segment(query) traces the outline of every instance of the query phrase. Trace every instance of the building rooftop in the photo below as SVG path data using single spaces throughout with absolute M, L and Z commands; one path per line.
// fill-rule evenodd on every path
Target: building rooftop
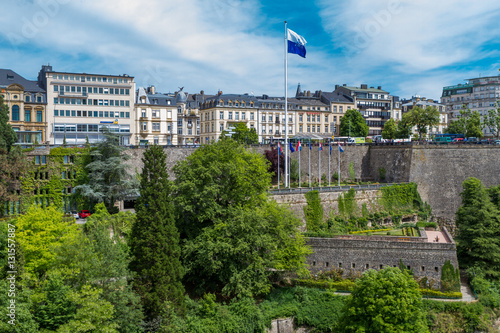
M 30 92 L 46 92 L 41 88 L 39 87 L 36 81 L 31 81 L 26 79 L 15 72 L 9 69 L 0 69 L 0 87 L 5 88 L 12 84 L 18 84 L 24 87 L 25 91 Z

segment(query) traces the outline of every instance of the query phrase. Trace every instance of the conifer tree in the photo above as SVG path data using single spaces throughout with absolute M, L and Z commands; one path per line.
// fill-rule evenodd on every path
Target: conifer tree
M 137 273 L 134 283 L 134 287 L 141 297 L 146 317 L 151 321 L 157 320 L 162 308 L 168 302 L 174 305 L 179 312 L 183 311 L 184 286 L 180 283 L 184 272 L 180 260 L 179 233 L 175 225 L 173 210 L 173 205 L 170 198 L 171 186 L 168 176 L 166 165 L 166 156 L 161 146 L 151 146 L 145 152 L 142 160 L 144 164 L 140 182 L 140 196 L 136 204 L 136 221 L 133 226 L 130 244 L 132 256 L 131 269 Z
M 463 183 L 462 201 L 462 205 L 456 213 L 456 223 L 458 228 L 457 243 L 458 258 L 460 259 L 460 265 L 465 268 L 473 266 L 478 266 L 484 269 L 485 273 L 491 277 L 500 277 L 500 218 L 498 210 L 489 196 L 487 191 L 481 181 L 475 178 L 468 178 Z

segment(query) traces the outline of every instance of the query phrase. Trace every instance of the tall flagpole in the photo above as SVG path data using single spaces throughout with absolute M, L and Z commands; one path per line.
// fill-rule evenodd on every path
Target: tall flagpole
M 285 21 L 285 41 L 284 45 L 285 57 L 285 88 L 284 86 L 285 94 L 285 188 L 287 187 L 288 183 L 287 170 L 288 172 L 288 148 L 289 150 L 288 143 L 287 118 L 287 110 L 288 106 L 287 99 L 287 61 L 288 45 L 288 41 L 287 22 Z
M 299 140 L 298 150 L 299 148 L 298 154 L 299 152 L 299 188 L 301 188 L 301 160 L 300 155 L 301 147 L 300 142 Z
M 331 184 L 331 171 L 330 167 L 331 161 L 331 150 L 332 152 L 331 141 L 329 144 L 329 156 L 328 171 L 328 175 L 329 185 L 328 185 L 330 188 Z
M 337 144 L 339 145 L 338 154 L 338 185 L 340 188 L 340 155 L 341 157 L 340 152 L 340 142 Z
M 281 155 L 280 150 L 279 141 L 277 145 L 278 147 L 278 191 L 280 188 L 280 159 Z
M 311 187 L 311 156 L 310 158 L 311 150 L 311 139 L 309 142 L 309 187 Z
M 319 149 L 318 154 L 319 152 L 319 187 L 321 187 L 321 155 L 322 149 Z M 320 148 L 322 148 L 321 143 L 319 145 Z

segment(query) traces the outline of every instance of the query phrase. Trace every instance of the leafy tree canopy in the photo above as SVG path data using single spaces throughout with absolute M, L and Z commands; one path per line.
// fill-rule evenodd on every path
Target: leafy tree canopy
M 440 115 L 438 110 L 434 107 L 428 106 L 425 109 L 418 106 L 416 106 L 407 113 L 407 119 L 408 123 L 412 126 L 416 126 L 420 141 L 423 135 L 427 133 L 428 127 L 435 126 L 439 124 L 439 119 Z
M 371 332 L 375 333 L 388 332 L 428 332 L 421 307 L 421 296 L 418 290 L 418 285 L 406 271 L 402 271 L 398 268 L 389 267 L 379 271 L 371 270 L 364 273 L 362 277 L 356 281 L 355 287 L 344 306 L 342 315 L 338 323 L 338 332 Z
M 498 101 L 496 104 L 496 108 L 494 109 L 489 110 L 487 115 L 485 116 L 484 120 L 484 124 L 497 139 L 500 138 L 500 104 Z
M 365 119 L 359 111 L 355 109 L 349 109 L 340 120 L 340 136 L 362 137 L 366 137 L 369 132 L 369 127 L 366 123 Z
M 260 154 L 248 151 L 244 147 L 233 140 L 224 138 L 216 142 L 199 148 L 184 160 L 177 163 L 173 170 L 176 176 L 174 203 L 178 211 L 177 225 L 182 237 L 193 238 L 198 235 L 203 227 L 213 225 L 217 220 L 226 216 L 228 206 L 238 206 L 252 208 L 260 205 L 267 200 L 267 191 L 271 183 L 271 175 L 268 171 L 268 166 L 264 157 Z
M 394 119 L 392 118 L 385 123 L 382 132 L 382 138 L 385 139 L 396 139 L 397 137 L 398 131 L 398 127 Z
M 270 287 L 271 268 L 283 270 L 303 271 L 305 256 L 308 252 L 302 237 L 297 232 L 298 220 L 286 210 L 268 202 L 266 190 L 270 187 L 270 176 L 267 163 L 262 155 L 248 151 L 232 139 L 223 139 L 215 143 L 202 147 L 174 167 L 176 176 L 174 201 L 178 211 L 177 222 L 184 242 L 183 251 L 184 264 L 187 271 L 186 280 L 196 286 L 198 292 L 214 291 L 222 293 L 227 296 L 254 295 L 268 292 Z
M 236 122 L 235 127 L 234 131 L 236 133 L 232 135 L 232 139 L 233 139 L 240 143 L 245 144 L 258 144 L 258 136 L 256 131 L 255 128 L 253 128 L 249 129 L 246 124 L 247 123 L 237 123 Z

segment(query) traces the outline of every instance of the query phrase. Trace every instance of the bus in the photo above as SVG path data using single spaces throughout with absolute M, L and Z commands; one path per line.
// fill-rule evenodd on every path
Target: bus
M 365 138 L 363 137 L 344 137 L 346 136 L 340 137 L 341 136 L 337 137 L 334 137 L 332 143 L 354 144 L 361 144 L 366 142 Z

